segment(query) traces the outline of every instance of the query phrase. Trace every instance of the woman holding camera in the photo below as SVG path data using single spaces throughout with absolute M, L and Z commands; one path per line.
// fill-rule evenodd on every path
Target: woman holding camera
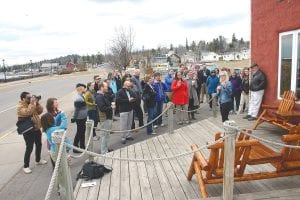
M 23 137 L 25 141 L 26 147 L 24 158 L 24 164 L 23 171 L 27 174 L 32 173 L 32 171 L 29 167 L 30 160 L 30 156 L 32 152 L 34 143 L 35 143 L 36 147 L 35 152 L 35 156 L 36 164 L 38 165 L 42 165 L 47 163 L 47 161 L 41 159 L 41 152 L 42 144 L 41 140 L 42 134 L 40 129 L 41 127 L 41 123 L 39 115 L 43 112 L 43 108 L 39 103 L 39 99 L 27 92 L 22 92 L 20 96 L 20 100 L 17 106 L 17 112 L 18 120 L 21 121 L 26 118 L 30 117 L 33 122 L 34 126 L 35 127 L 31 130 L 23 134 Z

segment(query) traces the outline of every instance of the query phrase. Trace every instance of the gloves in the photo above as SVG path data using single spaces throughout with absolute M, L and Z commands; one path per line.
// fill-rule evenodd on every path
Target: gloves
M 72 118 L 71 119 L 71 123 L 75 123 L 76 121 L 76 119 Z

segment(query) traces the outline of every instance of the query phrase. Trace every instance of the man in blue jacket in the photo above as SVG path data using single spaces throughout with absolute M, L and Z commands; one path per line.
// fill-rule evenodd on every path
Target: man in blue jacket
M 208 93 L 210 102 L 209 103 L 210 109 L 212 109 L 212 95 L 213 93 L 217 93 L 217 87 L 219 84 L 219 79 L 216 75 L 216 74 L 215 70 L 212 70 L 210 75 L 207 79 L 206 84 L 208 89 Z
M 158 117 L 162 112 L 163 105 L 165 98 L 165 92 L 167 91 L 167 87 L 166 86 L 161 80 L 161 74 L 158 72 L 154 74 L 154 81 L 152 85 L 154 90 L 156 93 L 155 102 L 156 102 L 155 106 L 155 110 L 154 119 Z M 164 126 L 164 125 L 162 122 L 162 116 L 160 116 L 154 123 L 154 128 L 156 128 L 159 126 L 157 125 Z

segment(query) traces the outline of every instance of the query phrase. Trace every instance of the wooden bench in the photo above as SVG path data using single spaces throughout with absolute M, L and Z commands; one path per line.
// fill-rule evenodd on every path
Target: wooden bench
M 239 133 L 236 140 L 234 170 L 234 181 L 245 181 L 262 179 L 266 179 L 285 176 L 298 175 L 300 174 L 300 150 L 296 149 L 285 148 L 279 153 L 273 150 L 269 147 L 256 140 L 251 139 L 242 133 Z M 200 151 L 195 152 L 188 172 L 188 180 L 191 180 L 193 175 L 196 174 L 199 185 L 199 187 L 202 197 L 206 198 L 208 195 L 206 188 L 206 184 L 223 183 L 224 143 L 223 141 L 209 147 L 210 151 L 210 154 L 207 160 Z M 245 169 L 247 165 L 267 164 L 268 163 L 274 165 L 275 171 L 269 172 L 264 172 L 245 174 Z M 300 134 L 284 135 L 282 139 L 285 143 L 300 146 Z M 191 147 L 193 151 L 197 149 L 197 145 L 193 144 Z M 215 137 L 217 141 L 221 136 L 218 132 Z
M 294 124 L 289 123 L 290 119 L 294 117 L 300 117 L 300 112 L 294 111 L 293 110 L 295 103 L 297 99 L 294 92 L 292 91 L 285 91 L 280 102 L 278 106 L 272 105 L 266 105 L 264 104 L 262 105 L 263 111 L 255 123 L 253 128 L 254 130 L 258 127 L 257 126 L 264 122 L 268 122 L 273 124 L 284 129 L 289 130 L 295 126 Z

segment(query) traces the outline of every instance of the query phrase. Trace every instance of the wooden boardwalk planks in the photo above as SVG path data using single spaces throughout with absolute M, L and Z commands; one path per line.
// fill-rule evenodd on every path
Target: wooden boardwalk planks
M 81 180 L 79 180 L 75 188 L 74 193 L 75 198 L 79 200 L 92 199 L 130 199 L 134 200 L 139 199 L 151 200 L 162 199 L 168 200 L 179 199 L 197 199 L 200 197 L 198 185 L 195 176 L 191 181 L 187 181 L 187 172 L 192 158 L 192 154 L 175 159 L 159 161 L 145 162 L 120 161 L 109 159 L 96 159 L 96 161 L 113 167 L 113 172 L 105 175 L 102 179 L 94 180 L 98 184 L 94 187 L 88 188 L 80 188 Z M 214 123 L 212 118 L 197 123 L 182 127 L 174 131 L 174 134 L 166 134 L 151 138 L 145 141 L 128 146 L 108 154 L 111 156 L 127 158 L 156 158 L 176 155 L 185 152 L 190 151 L 190 144 L 195 143 L 202 146 L 213 141 L 215 132 L 223 132 L 221 123 Z M 300 187 L 299 177 L 286 177 L 275 179 L 254 181 L 235 183 L 235 194 L 245 193 L 251 193 L 291 188 Z M 208 186 L 208 191 L 211 196 L 220 196 L 222 193 L 222 184 L 213 184 Z M 267 165 L 261 165 L 259 166 L 247 166 L 246 171 L 264 171 L 268 170 L 273 166 Z M 204 155 L 208 156 L 209 150 L 203 150 Z M 264 137 L 269 138 L 273 138 L 265 132 Z M 277 141 L 280 136 L 276 136 Z M 252 196 L 249 194 L 247 198 Z

